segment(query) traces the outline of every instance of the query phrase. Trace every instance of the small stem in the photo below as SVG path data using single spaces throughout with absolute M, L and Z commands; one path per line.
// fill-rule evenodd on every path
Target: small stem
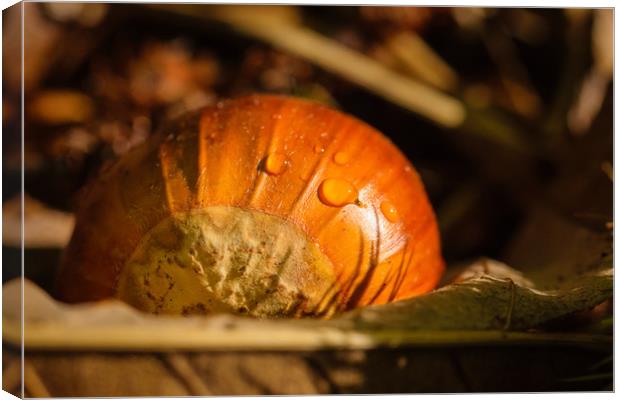
M 510 301 L 507 313 L 505 325 L 504 324 L 503 330 L 507 331 L 510 328 L 513 309 L 514 309 L 516 292 L 516 286 L 513 280 L 512 279 L 508 279 L 508 281 L 511 293 L 510 297 Z

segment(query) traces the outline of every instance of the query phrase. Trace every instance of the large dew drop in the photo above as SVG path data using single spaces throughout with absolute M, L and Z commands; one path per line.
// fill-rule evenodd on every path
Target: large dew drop
M 264 168 L 267 173 L 271 175 L 278 175 L 284 172 L 286 168 L 286 163 L 287 159 L 283 154 L 277 153 L 272 153 L 267 156 L 265 161 Z
M 338 152 L 334 154 L 333 159 L 334 162 L 339 165 L 345 165 L 350 159 L 350 155 L 344 152 Z
M 388 221 L 392 222 L 396 222 L 399 220 L 399 216 L 397 211 L 395 207 L 391 202 L 387 201 L 383 201 L 380 206 L 381 211 L 382 213 Z
M 319 198 L 321 202 L 329 206 L 337 207 L 341 207 L 348 204 L 356 203 L 358 198 L 358 193 L 355 187 L 349 182 L 343 179 L 329 178 L 323 181 L 320 185 L 318 191 Z

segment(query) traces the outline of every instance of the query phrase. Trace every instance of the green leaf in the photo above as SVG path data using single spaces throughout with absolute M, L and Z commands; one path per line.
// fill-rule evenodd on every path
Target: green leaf
M 611 297 L 613 293 L 613 272 L 608 259 L 600 265 L 599 271 L 574 280 L 560 289 L 543 291 L 521 286 L 511 279 L 507 278 L 502 279 L 487 275 L 449 285 L 423 296 L 386 305 L 374 306 L 356 310 L 343 315 L 340 319 L 351 323 L 356 329 L 378 329 L 382 328 L 416 330 L 525 330 L 568 315 L 575 312 L 591 308 Z

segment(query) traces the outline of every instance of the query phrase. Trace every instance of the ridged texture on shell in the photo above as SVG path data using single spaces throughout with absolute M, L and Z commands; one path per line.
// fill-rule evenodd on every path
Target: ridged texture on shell
M 330 259 L 340 290 L 335 298 L 339 311 L 369 304 L 379 304 L 410 297 L 426 292 L 435 287 L 444 269 L 435 217 L 419 177 L 409 162 L 387 138 L 363 122 L 319 104 L 287 97 L 254 95 L 225 102 L 171 123 L 146 143 L 127 154 L 85 189 L 78 213 L 76 229 L 64 257 L 57 281 L 57 293 L 62 300 L 74 302 L 94 300 L 114 296 L 120 273 L 145 235 L 161 221 L 173 214 L 214 206 L 232 206 L 277 216 L 296 225 Z M 320 184 L 326 179 L 339 179 L 352 185 L 358 192 L 358 202 L 337 207 L 325 203 L 319 195 Z M 277 159 L 268 160 L 268 155 L 278 154 Z

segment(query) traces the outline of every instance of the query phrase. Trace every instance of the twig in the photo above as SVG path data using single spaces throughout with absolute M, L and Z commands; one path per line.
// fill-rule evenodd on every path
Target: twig
M 168 365 L 174 370 L 177 375 L 185 384 L 189 390 L 192 396 L 204 396 L 212 394 L 206 385 L 197 373 L 195 369 L 190 363 L 187 355 L 175 353 L 164 354 L 163 358 Z
M 429 119 L 439 125 L 448 128 L 462 128 L 462 132 L 488 139 L 495 143 L 520 153 L 530 155 L 531 151 L 519 129 L 513 126 L 513 122 L 500 117 L 492 110 L 475 110 L 468 108 L 464 102 L 427 85 L 413 80 L 354 50 L 348 48 L 322 35 L 300 25 L 295 18 L 291 18 L 289 13 L 283 13 L 281 7 L 253 6 L 212 6 L 206 7 L 186 5 L 182 6 L 150 5 L 151 8 L 201 20 L 213 20 L 224 23 L 241 33 L 265 42 L 307 60 L 396 104 Z
M 550 141 L 556 141 L 562 134 L 566 125 L 566 116 L 580 84 L 583 75 L 587 69 L 589 38 L 587 27 L 591 14 L 591 10 L 581 9 L 567 9 L 565 12 L 569 24 L 567 29 L 566 38 L 568 53 L 562 69 L 560 75 L 558 86 L 550 109 L 546 116 L 543 126 L 543 132 L 549 137 Z
M 49 392 L 36 370 L 28 360 L 24 360 L 24 383 L 25 389 L 29 395 L 29 397 L 43 397 L 47 398 L 51 397 Z
M 52 323 L 42 324 L 30 323 L 23 340 L 29 349 L 78 350 L 90 349 L 139 352 L 144 351 L 197 350 L 229 351 L 234 350 L 314 350 L 334 348 L 365 349 L 399 346 L 418 346 L 423 347 L 453 345 L 465 346 L 472 345 L 512 345 L 521 344 L 544 345 L 564 345 L 605 348 L 613 343 L 612 335 L 573 333 L 539 333 L 504 331 L 426 331 L 404 330 L 349 330 L 325 327 L 303 328 L 292 323 L 287 326 L 276 324 L 269 327 L 238 329 L 208 329 L 198 326 L 192 329 L 185 326 L 171 325 L 159 328 L 156 335 L 150 326 L 83 326 L 69 328 L 65 325 Z M 4 338 L 8 344 L 19 345 L 21 341 L 21 331 L 11 321 L 5 320 L 3 324 Z
M 589 371 L 595 371 L 603 366 L 607 365 L 608 364 L 612 364 L 613 366 L 613 355 L 610 355 L 588 368 Z
M 272 7 L 238 7 L 214 6 L 198 8 L 186 5 L 182 7 L 152 5 L 151 7 L 197 18 L 206 18 L 223 22 L 240 32 L 266 42 L 297 56 L 304 58 L 325 69 L 365 88 L 407 109 L 425 117 L 444 127 L 452 128 L 460 126 L 465 121 L 466 111 L 462 102 L 431 87 L 408 78 L 385 67 L 380 63 L 356 51 L 350 49 L 311 30 L 293 22 L 288 18 L 280 18 L 273 12 Z
M 526 117 L 533 118 L 539 114 L 541 106 L 541 100 L 531 83 L 526 69 L 519 58 L 514 44 L 509 38 L 497 32 L 488 32 L 483 37 L 483 41 L 490 55 L 497 67 L 500 80 L 507 94 L 513 109 L 518 113 Z
M 509 278 L 508 277 L 508 281 L 511 293 L 510 297 L 510 301 L 507 313 L 505 320 L 505 323 L 503 327 L 503 330 L 508 331 L 510 328 L 512 320 L 512 315 L 515 303 L 516 291 L 516 286 L 513 280 Z
M 389 38 L 386 43 L 388 48 L 406 68 L 410 71 L 413 76 L 417 77 L 442 90 L 448 91 L 455 89 L 458 83 L 458 79 L 457 75 L 454 71 L 419 35 L 414 32 L 402 32 Z
M 608 373 L 604 373 L 587 375 L 583 376 L 570 378 L 566 378 L 561 380 L 563 382 L 587 382 L 601 380 L 613 380 L 613 374 L 614 373 L 610 372 Z
M 22 381 L 21 370 L 21 358 L 15 358 L 8 362 L 7 363 L 8 365 L 3 366 L 2 377 L 2 389 L 7 392 L 14 393 L 21 392 L 21 385 Z

